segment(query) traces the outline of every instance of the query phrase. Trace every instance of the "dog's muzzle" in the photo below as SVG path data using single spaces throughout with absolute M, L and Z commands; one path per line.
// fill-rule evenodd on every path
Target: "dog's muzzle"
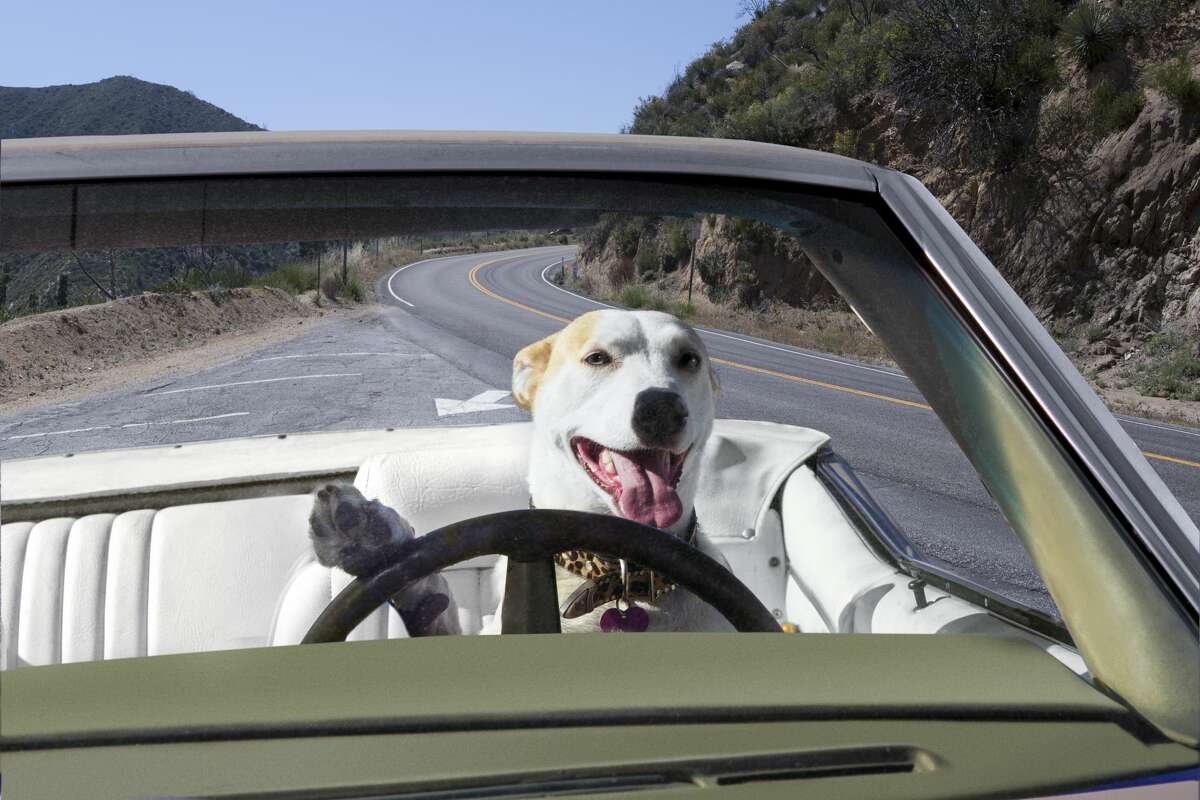
M 668 447 L 673 444 L 676 438 L 685 428 L 689 414 L 688 409 L 679 393 L 664 389 L 644 389 L 635 396 L 632 418 L 632 428 L 644 445 L 651 447 Z

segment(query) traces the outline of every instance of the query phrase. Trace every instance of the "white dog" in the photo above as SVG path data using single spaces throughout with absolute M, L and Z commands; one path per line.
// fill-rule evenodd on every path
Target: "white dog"
M 671 315 L 659 312 L 604 310 L 584 314 L 558 332 L 519 351 L 513 363 L 512 395 L 519 406 L 534 415 L 528 480 L 532 506 L 616 515 L 678 535 L 721 562 L 721 556 L 698 529 L 694 508 L 702 452 L 712 430 L 718 381 L 703 343 L 693 329 Z M 598 554 L 575 551 L 556 556 L 566 632 L 597 630 L 733 630 L 724 617 L 660 574 Z M 413 536 L 412 528 L 395 511 L 365 498 L 351 485 L 326 485 L 315 493 L 310 532 L 319 561 L 359 576 L 377 570 L 387 549 Z M 433 575 L 392 600 L 413 635 L 458 633 L 453 600 L 442 577 Z M 503 613 L 497 609 L 489 632 L 495 632 Z
M 721 561 L 721 557 L 697 529 L 694 508 L 702 451 L 712 431 L 717 380 L 702 340 L 690 326 L 662 312 L 603 310 L 584 314 L 560 331 L 521 350 L 514 360 L 512 392 L 517 404 L 534 415 L 528 479 L 533 507 L 541 509 L 564 509 L 616 515 L 675 534 Z M 602 616 L 630 584 L 637 589 L 632 597 L 620 597 L 620 611 L 633 604 L 647 612 L 634 614 L 634 630 L 647 621 L 649 630 L 730 630 L 723 617 L 663 577 L 637 568 L 622 581 L 620 562 L 594 554 L 575 552 L 558 556 L 560 595 L 572 593 L 564 605 L 564 631 L 597 630 Z M 605 628 L 618 619 L 610 613 Z

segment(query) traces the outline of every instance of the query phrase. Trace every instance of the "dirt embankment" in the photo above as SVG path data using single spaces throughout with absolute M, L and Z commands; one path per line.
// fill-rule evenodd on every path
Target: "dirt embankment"
M 107 388 L 113 373 L 139 374 L 155 363 L 162 365 L 163 357 L 208 346 L 216 339 L 272 338 L 284 338 L 304 322 L 325 313 L 308 299 L 270 288 L 245 288 L 214 291 L 164 294 L 148 293 L 107 302 L 18 318 L 0 325 L 0 408 L 24 401 L 61 400 L 63 391 L 86 384 L 89 391 Z

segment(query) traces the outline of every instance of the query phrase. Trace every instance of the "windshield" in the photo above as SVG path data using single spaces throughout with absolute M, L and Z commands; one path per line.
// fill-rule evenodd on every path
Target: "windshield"
M 1014 471 L 1021 458 L 1002 437 L 1009 390 L 962 321 L 923 273 L 910 248 L 864 199 L 846 194 L 669 181 L 527 176 L 385 176 L 239 179 L 34 186 L 5 189 L 5 308 L 0 439 L 6 482 L 29 495 L 6 503 L 6 523 L 21 527 L 24 565 L 42 556 L 35 533 L 55 529 L 59 547 L 83 548 L 73 520 L 102 518 L 109 566 L 65 571 L 63 580 L 94 581 L 106 626 L 126 588 L 181 615 L 226 559 L 271 575 L 263 594 L 235 630 L 203 637 L 149 620 L 135 643 L 92 642 L 89 653 L 137 655 L 286 643 L 280 615 L 313 557 L 307 522 L 313 488 L 340 480 L 391 508 L 416 535 L 479 513 L 536 506 L 607 513 L 704 541 L 779 621 L 800 630 L 882 631 L 886 595 L 917 631 L 969 630 L 991 612 L 1068 643 L 1056 606 L 1009 520 L 1031 506 Z M 574 552 L 558 558 L 561 602 L 582 581 L 613 590 L 587 612 L 654 604 L 675 588 L 651 575 L 646 595 L 619 596 L 612 576 L 638 567 Z M 499 623 L 494 570 L 477 564 L 445 574 L 455 633 L 483 632 Z M 70 660 L 62 649 L 20 651 L 20 641 L 5 644 L 10 665 Z M 146 548 L 149 560 L 126 575 L 111 565 L 117 547 Z M 946 597 L 961 610 L 934 624 L 912 614 Z M 1155 462 L 1168 482 L 1185 487 L 1187 466 Z M 193 517 L 226 520 L 219 541 L 194 543 L 213 529 Z M 54 472 L 49 498 L 27 487 Z M 296 624 L 301 632 L 319 611 L 308 604 Z

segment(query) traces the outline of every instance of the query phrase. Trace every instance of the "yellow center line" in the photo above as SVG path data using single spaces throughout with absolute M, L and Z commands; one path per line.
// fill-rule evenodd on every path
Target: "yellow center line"
M 1200 462 L 1198 462 L 1148 451 L 1142 451 L 1146 457 L 1153 459 L 1177 464 L 1194 468 L 1200 469 Z
M 865 397 L 904 406 L 932 412 L 932 407 L 927 404 L 816 380 L 720 358 L 712 357 L 713 362 L 721 365 L 839 392 Z M 540 310 L 501 295 L 483 286 L 478 277 L 478 273 L 485 267 L 490 266 L 506 259 L 498 258 L 482 262 L 470 270 L 467 278 L 473 287 L 488 297 L 533 314 L 565 324 L 570 323 L 570 319 Z M 1141 451 L 1148 458 L 1200 469 L 1200 462 L 1198 462 L 1148 451 Z

